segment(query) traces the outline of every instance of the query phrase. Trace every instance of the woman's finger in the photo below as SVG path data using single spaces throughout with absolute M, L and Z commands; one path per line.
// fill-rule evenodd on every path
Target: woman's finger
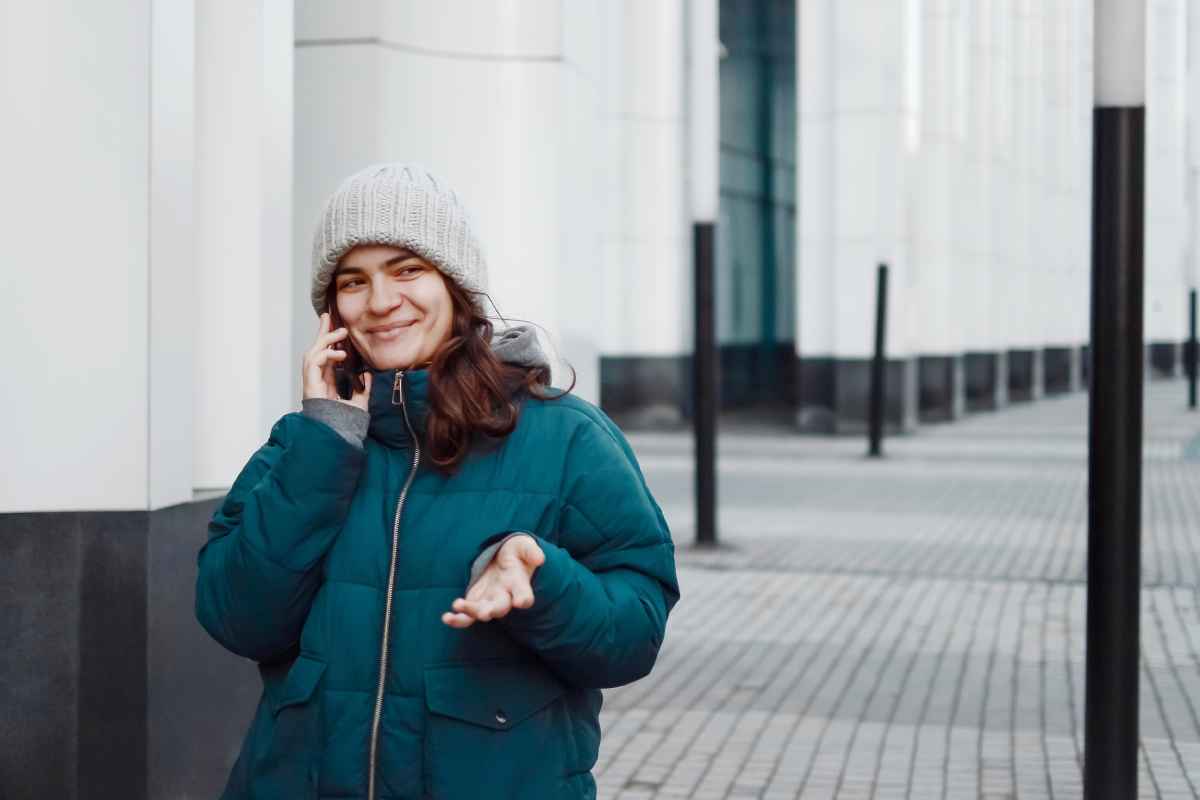
M 325 333 L 319 334 L 309 352 L 314 353 L 326 348 L 348 336 L 348 329 L 344 327 Z
M 521 537 L 518 552 L 522 562 L 529 567 L 536 568 L 541 566 L 545 560 L 545 554 L 535 540 L 530 537 Z
M 473 618 L 465 614 L 458 614 L 447 612 L 442 615 L 442 622 L 451 627 L 460 629 L 467 628 L 475 622 Z
M 512 598 L 512 607 L 520 609 L 526 609 L 531 607 L 534 603 L 534 595 L 531 588 L 527 582 L 523 586 L 519 586 L 514 589 L 511 594 Z
M 478 621 L 485 622 L 501 618 L 507 614 L 512 605 L 506 592 L 488 596 L 484 600 L 476 602 L 466 600 L 456 601 L 453 607 L 455 611 L 469 615 Z
M 347 352 L 330 347 L 312 353 L 309 362 L 311 367 L 324 369 L 330 360 L 342 360 L 348 357 Z
M 534 596 L 528 574 L 523 570 L 510 570 L 506 578 L 505 587 L 510 598 L 512 607 L 524 609 L 530 607 L 533 603 Z

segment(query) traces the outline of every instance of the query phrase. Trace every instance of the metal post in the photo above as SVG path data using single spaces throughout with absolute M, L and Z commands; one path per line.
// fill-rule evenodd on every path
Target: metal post
M 719 81 L 718 0 L 692 0 L 685 5 L 688 33 L 687 77 L 688 111 L 687 136 L 690 204 L 693 223 L 694 290 L 693 409 L 695 446 L 696 545 L 717 545 L 716 500 L 716 438 L 719 389 L 715 318 L 715 228 L 719 213 Z
M 1090 800 L 1133 800 L 1137 795 L 1139 732 L 1139 698 L 1141 543 L 1141 481 L 1144 363 L 1143 325 L 1144 82 L 1145 3 L 1122 0 L 1098 0 L 1096 8 L 1096 101 L 1093 143 L 1091 341 L 1092 366 L 1089 384 L 1089 458 L 1084 796 Z
M 714 226 L 710 223 L 696 223 L 694 227 L 695 291 L 695 343 L 693 363 L 695 456 L 696 460 L 695 488 L 696 500 L 696 542 L 700 545 L 715 545 L 717 540 L 716 529 L 716 472 L 715 461 L 716 439 L 717 357 L 715 339 L 714 300 Z
M 1198 347 L 1197 332 L 1197 290 L 1193 289 L 1189 291 L 1189 336 L 1184 353 L 1186 374 L 1189 382 L 1189 408 L 1194 410 L 1197 406 L 1197 376 L 1198 368 L 1197 361 Z
M 881 445 L 883 432 L 884 400 L 886 392 L 886 373 L 885 350 L 888 268 L 886 264 L 879 264 L 877 271 L 877 283 L 874 356 L 872 361 L 869 408 L 869 456 L 874 457 L 882 457 Z

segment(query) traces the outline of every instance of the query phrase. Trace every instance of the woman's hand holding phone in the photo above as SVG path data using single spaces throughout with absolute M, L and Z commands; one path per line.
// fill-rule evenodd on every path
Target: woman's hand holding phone
M 369 370 L 363 373 L 365 388 L 363 392 L 354 392 L 349 400 L 342 399 L 337 392 L 334 366 L 347 358 L 348 354 L 334 345 L 348 338 L 348 330 L 343 327 L 331 331 L 331 317 L 328 311 L 321 314 L 317 337 L 312 347 L 305 355 L 302 368 L 302 395 L 304 399 L 322 398 L 333 399 L 356 406 L 366 411 L 371 388 L 372 376 Z

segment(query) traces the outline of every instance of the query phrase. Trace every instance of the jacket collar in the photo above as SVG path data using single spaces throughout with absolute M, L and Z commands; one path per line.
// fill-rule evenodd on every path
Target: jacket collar
M 368 405 L 370 417 L 368 435 L 389 446 L 400 448 L 410 446 L 409 423 L 418 437 L 422 437 L 428 413 L 428 369 L 390 370 L 377 370 L 371 367 L 372 385 Z M 408 424 L 405 419 L 407 412 Z
M 413 431 L 419 438 L 423 438 L 429 410 L 429 368 L 399 370 L 395 369 L 379 370 L 368 368 L 372 375 L 372 387 L 368 402 L 369 422 L 368 435 L 386 445 L 397 448 L 410 447 L 411 439 L 405 413 Z M 530 367 L 550 367 L 549 362 L 537 341 L 536 334 L 530 326 L 518 326 L 495 334 L 491 343 L 494 354 L 503 362 Z

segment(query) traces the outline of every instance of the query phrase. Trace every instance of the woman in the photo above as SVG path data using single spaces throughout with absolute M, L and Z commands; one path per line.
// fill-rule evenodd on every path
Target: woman
M 594 798 L 601 690 L 646 676 L 655 661 L 670 610 L 679 598 L 670 532 L 623 435 L 597 407 L 548 386 L 549 367 L 528 327 L 495 337 L 482 311 L 487 271 L 460 204 L 445 184 L 411 164 L 381 164 L 351 175 L 328 200 L 313 246 L 312 302 L 320 318 L 318 335 L 302 364 L 303 412 L 284 415 L 240 474 L 209 524 L 209 540 L 199 553 L 196 612 L 203 627 L 228 650 L 258 662 L 265 689 L 223 796 L 230 798 L 363 798 L 370 800 L 501 798 Z

